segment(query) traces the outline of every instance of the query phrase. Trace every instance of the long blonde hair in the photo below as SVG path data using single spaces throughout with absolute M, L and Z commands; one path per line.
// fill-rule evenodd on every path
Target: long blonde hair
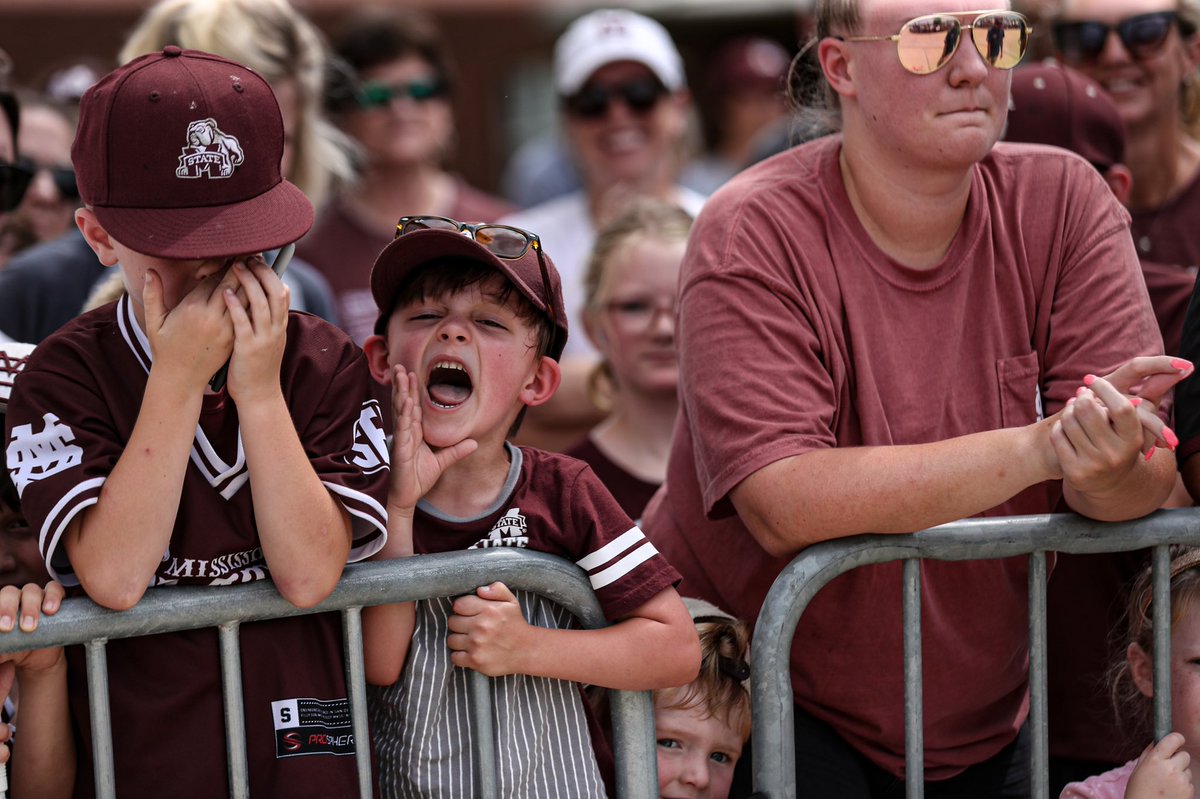
M 353 144 L 321 115 L 328 51 L 319 30 L 285 0 L 161 0 L 146 12 L 118 55 L 122 63 L 172 44 L 214 53 L 241 63 L 257 72 L 272 85 L 289 79 L 296 83 L 299 111 L 292 134 L 294 157 L 288 179 L 303 190 L 315 207 L 320 207 L 334 182 L 351 178 Z

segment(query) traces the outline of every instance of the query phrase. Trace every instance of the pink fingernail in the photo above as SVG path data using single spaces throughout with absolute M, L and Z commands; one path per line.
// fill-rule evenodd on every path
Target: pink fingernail
M 1086 374 L 1083 380 L 1084 385 L 1089 387 L 1093 384 L 1096 379 L 1096 376 L 1092 374 Z
M 1161 434 L 1171 450 L 1175 450 L 1179 443 L 1179 441 L 1175 433 L 1168 427 L 1164 427 Z
M 1149 462 L 1155 451 L 1157 448 L 1152 446 L 1146 453 L 1145 457 L 1145 461 Z
M 1175 369 L 1186 372 L 1193 370 L 1193 364 L 1187 360 L 1179 358 L 1176 358 L 1171 361 L 1171 366 Z
M 1087 390 L 1086 387 L 1080 387 L 1079 389 L 1078 387 L 1075 397 L 1077 398 L 1079 397 Z
M 1142 402 L 1142 398 L 1138 397 L 1131 397 L 1129 400 L 1130 404 L 1135 407 L 1139 406 Z

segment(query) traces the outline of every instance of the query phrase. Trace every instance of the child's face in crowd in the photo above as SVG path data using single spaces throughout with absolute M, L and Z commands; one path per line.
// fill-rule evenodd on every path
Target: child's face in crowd
M 44 585 L 49 578 L 39 552 L 36 532 L 30 528 L 22 514 L 8 505 L 5 500 L 0 499 L 0 586 L 10 585 L 23 586 L 29 583 Z
M 725 720 L 715 717 L 704 718 L 707 709 L 700 707 L 684 709 L 668 707 L 681 696 L 675 688 L 660 695 L 655 707 L 658 774 L 661 799 L 727 799 L 735 766 L 740 756 L 744 742 L 744 737 Z
M 500 302 L 496 294 L 507 284 L 499 273 L 493 278 L 442 297 L 428 297 L 397 306 L 388 321 L 385 339 L 368 340 L 367 351 L 377 380 L 396 364 L 417 375 L 425 441 L 432 447 L 446 447 L 470 437 L 478 441 L 503 439 L 522 404 L 537 404 L 539 375 L 548 359 L 537 357 L 537 333 L 531 322 L 521 318 L 511 303 Z
M 1172 729 L 1182 734 L 1186 741 L 1184 749 L 1189 753 L 1194 765 L 1200 755 L 1200 610 L 1196 600 L 1189 601 L 1171 632 L 1171 657 Z M 1131 644 L 1129 653 L 1132 675 L 1141 693 L 1148 698 L 1153 697 L 1152 659 L 1135 644 Z
M 674 320 L 679 268 L 686 245 L 684 241 L 638 238 L 614 253 L 606 267 L 597 302 L 589 313 L 587 322 L 590 336 L 610 366 L 620 388 L 646 394 L 674 394 L 678 384 L 678 365 L 676 356 Z

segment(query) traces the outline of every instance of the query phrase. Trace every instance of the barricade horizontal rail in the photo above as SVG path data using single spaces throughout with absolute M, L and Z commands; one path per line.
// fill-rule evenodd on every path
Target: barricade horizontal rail
M 482 551 L 458 552 L 348 565 L 333 594 L 317 606 L 302 610 L 284 600 L 269 581 L 226 587 L 180 586 L 149 590 L 137 605 L 126 611 L 106 610 L 85 599 L 68 599 L 56 616 L 44 618 L 36 632 L 0 635 L 0 652 L 74 644 L 87 645 L 89 693 L 92 710 L 97 797 L 115 797 L 104 646 L 108 640 L 207 627 L 219 628 L 230 768 L 230 796 L 248 797 L 237 629 L 241 623 L 341 610 L 346 644 L 347 678 L 356 741 L 368 741 L 360 614 L 361 607 L 470 593 L 482 585 L 500 580 L 513 589 L 534 592 L 555 601 L 574 614 L 586 629 L 608 625 L 585 572 L 567 559 L 518 549 L 492 549 Z M 610 696 L 616 764 L 616 789 L 619 797 L 647 797 L 658 793 L 652 701 L 648 692 L 612 692 Z M 371 797 L 369 748 L 357 746 L 361 797 Z M 495 795 L 495 773 L 478 775 L 477 797 Z M 473 696 L 488 696 L 487 678 L 475 673 Z M 490 709 L 476 707 L 490 722 L 482 728 L 491 731 Z
M 795 776 L 794 703 L 790 676 L 790 656 L 797 624 L 812 598 L 834 578 L 857 567 L 900 560 L 905 561 L 903 580 L 907 796 L 911 799 L 923 797 L 923 742 L 921 729 L 920 588 L 920 559 L 947 561 L 980 560 L 1029 555 L 1030 671 L 1031 701 L 1029 721 L 1031 731 L 1034 799 L 1048 799 L 1048 749 L 1045 698 L 1045 552 L 1092 554 L 1154 548 L 1153 609 L 1155 634 L 1155 736 L 1160 737 L 1170 729 L 1169 614 L 1169 581 L 1167 545 L 1177 543 L 1200 545 L 1200 509 L 1163 510 L 1133 522 L 1104 523 L 1069 514 L 963 520 L 907 535 L 863 535 L 816 544 L 804 550 L 784 568 L 768 592 L 756 624 L 752 643 L 753 771 L 756 794 L 771 799 L 795 799 L 803 794 Z

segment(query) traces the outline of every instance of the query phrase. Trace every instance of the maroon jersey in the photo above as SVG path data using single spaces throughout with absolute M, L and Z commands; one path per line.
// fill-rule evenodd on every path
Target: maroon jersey
M 606 455 L 589 436 L 586 436 L 566 450 L 565 454 L 580 459 L 588 464 L 628 515 L 634 519 L 639 519 L 648 503 L 661 484 L 648 482 L 629 472 Z
M 96 501 L 136 422 L 152 356 L 127 297 L 76 319 L 42 344 L 17 383 L 9 409 L 8 464 L 31 526 L 38 530 L 41 551 L 52 574 L 81 594 L 60 536 L 74 516 Z M 241 634 L 244 692 L 252 793 L 267 796 L 351 795 L 357 785 L 353 757 L 311 757 L 353 754 L 338 614 L 325 614 L 244 625 Z M 117 790 L 126 796 L 214 797 L 228 791 L 216 630 L 208 629 L 110 642 L 108 654 Z M 292 313 L 280 381 L 301 442 L 319 479 L 348 511 L 353 522 L 352 560 L 365 558 L 382 547 L 386 534 L 387 450 L 364 356 L 341 332 L 316 317 Z M 269 571 L 260 546 L 235 403 L 225 393 L 205 397 L 182 490 L 175 528 L 152 585 L 227 585 L 269 578 Z M 82 647 L 69 649 L 72 710 L 81 729 L 79 796 L 91 795 L 91 750 Z
M 586 571 L 608 619 L 615 622 L 679 580 L 679 576 L 627 516 L 585 463 L 562 455 L 510 446 L 511 465 L 508 480 L 493 507 L 475 519 L 450 518 L 422 500 L 414 521 L 414 548 L 417 554 L 497 547 L 521 547 L 569 558 Z M 466 671 L 451 665 L 446 640 L 452 598 L 436 598 L 417 602 L 415 629 L 404 672 L 397 684 L 372 692 L 372 726 L 380 772 L 380 787 L 384 797 L 465 797 L 471 794 L 473 766 L 470 728 L 461 721 L 468 717 Z M 607 765 L 607 744 L 597 737 L 591 711 L 574 683 L 524 675 L 509 675 L 492 682 L 501 795 L 576 798 L 604 796 L 596 754 Z M 551 628 L 577 626 L 568 612 L 548 599 L 523 591 L 515 593 L 529 622 Z

